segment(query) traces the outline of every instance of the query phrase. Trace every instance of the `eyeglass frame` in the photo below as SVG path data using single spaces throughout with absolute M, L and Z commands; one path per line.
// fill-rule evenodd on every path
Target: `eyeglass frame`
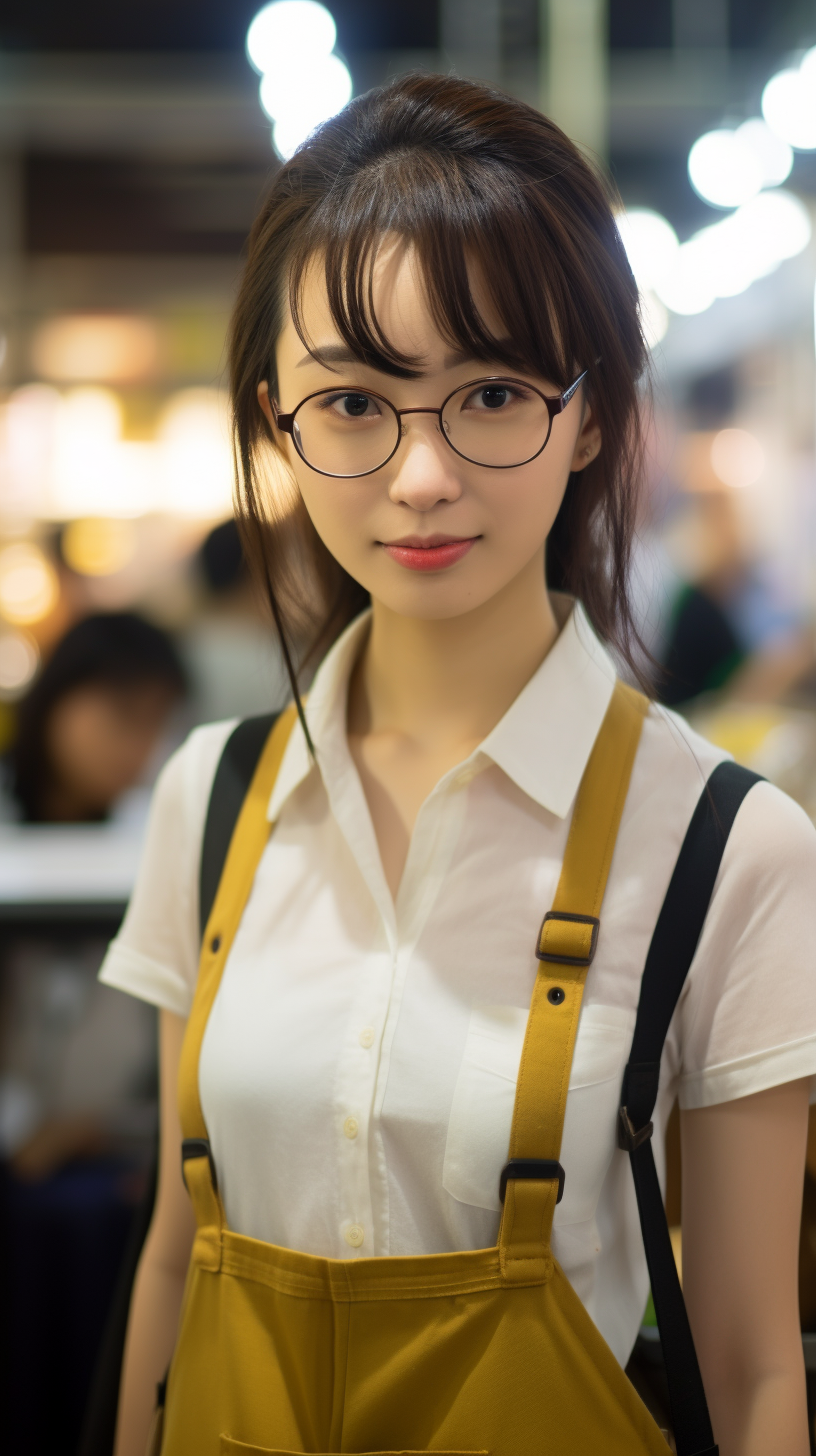
M 504 375 L 483 376 L 458 386 L 447 396 L 440 407 L 414 407 L 398 410 L 388 398 L 375 391 L 358 386 L 356 392 L 367 395 L 387 405 L 397 419 L 398 435 L 393 450 L 381 463 L 369 470 L 349 475 L 339 474 L 319 469 L 308 460 L 299 445 L 294 430 L 295 419 L 300 409 L 313 398 L 330 393 L 354 393 L 356 388 L 349 386 L 338 386 L 336 390 L 330 387 L 314 391 L 299 402 L 294 411 L 286 413 L 280 411 L 276 401 L 270 397 L 270 402 L 276 426 L 284 433 L 290 435 L 299 456 L 310 469 L 329 478 L 342 479 L 360 479 L 377 472 L 391 461 L 399 448 L 403 437 L 402 416 L 407 414 L 428 413 L 437 415 L 440 433 L 448 445 L 460 458 L 481 468 L 498 469 L 520 468 L 538 458 L 549 442 L 554 418 L 564 410 L 590 371 L 586 368 L 561 395 L 548 396 L 527 381 Z M 454 446 L 443 428 L 443 414 L 447 405 L 456 394 L 475 385 L 497 383 L 520 384 L 526 389 L 531 389 L 544 401 L 549 417 L 548 429 L 543 443 L 536 452 L 525 460 L 509 465 L 494 465 L 472 460 Z

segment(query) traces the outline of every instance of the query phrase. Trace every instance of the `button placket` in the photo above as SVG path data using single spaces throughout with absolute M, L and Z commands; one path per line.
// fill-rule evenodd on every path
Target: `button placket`
M 382 1024 L 390 980 L 392 955 L 386 926 L 380 926 L 381 949 L 365 958 L 346 1024 L 335 1090 L 336 1130 L 342 1220 L 338 1232 L 342 1241 L 340 1257 L 349 1257 L 349 1250 L 357 1251 L 365 1241 L 365 1253 L 372 1254 L 376 1246 L 371 1184 L 370 1143 L 370 1126 L 379 1059 L 377 1027 Z

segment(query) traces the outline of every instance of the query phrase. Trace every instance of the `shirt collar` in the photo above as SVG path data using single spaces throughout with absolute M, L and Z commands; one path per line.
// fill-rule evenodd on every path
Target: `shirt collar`
M 354 619 L 331 648 L 319 667 L 304 705 L 309 730 L 318 758 L 326 769 L 339 748 L 338 735 L 345 741 L 346 704 L 349 678 L 368 632 L 371 614 L 369 610 Z M 295 790 L 317 768 L 307 746 L 301 723 L 296 721 L 270 799 L 267 816 L 273 822 L 277 819 L 285 802 Z
M 576 603 L 545 659 L 515 701 L 475 752 L 492 760 L 533 800 L 562 819 L 569 812 L 612 696 L 616 675 L 611 657 L 596 636 L 580 603 Z
M 569 812 L 613 692 L 616 673 L 611 657 L 597 638 L 580 603 L 575 605 L 545 659 L 494 729 L 466 762 L 473 772 L 493 762 L 538 804 L 562 819 Z M 330 650 L 317 672 L 305 710 L 319 762 L 327 776 L 338 759 L 346 760 L 345 717 L 348 681 L 369 627 L 369 611 L 354 620 Z M 296 722 L 269 802 L 268 817 L 274 821 L 292 792 L 315 770 L 300 724 Z

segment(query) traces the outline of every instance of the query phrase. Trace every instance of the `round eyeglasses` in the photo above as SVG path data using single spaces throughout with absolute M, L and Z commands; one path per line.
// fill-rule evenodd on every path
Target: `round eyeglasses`
M 403 416 L 423 413 L 436 415 L 442 436 L 457 455 L 473 464 L 496 469 L 508 469 L 527 464 L 541 454 L 549 440 L 554 417 L 565 409 L 589 371 L 584 370 L 562 394 L 549 397 L 525 381 L 505 376 L 491 376 L 470 381 L 454 390 L 439 408 L 397 409 L 386 397 L 362 387 L 345 386 L 317 391 L 301 401 L 293 412 L 284 414 L 273 400 L 272 407 L 277 428 L 290 435 L 301 458 L 315 472 L 338 478 L 358 477 L 374 473 L 394 457 L 404 432 Z

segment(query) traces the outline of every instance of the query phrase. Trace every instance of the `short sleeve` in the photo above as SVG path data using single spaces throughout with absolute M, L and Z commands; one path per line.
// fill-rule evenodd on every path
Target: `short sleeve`
M 706 922 L 675 1021 L 680 1107 L 699 1108 L 746 1096 L 783 1083 L 816 1075 L 816 830 L 801 808 L 774 786 L 763 782 L 753 786 L 739 810 L 724 853 Z
M 140 865 L 133 892 L 119 935 L 112 941 L 100 971 L 101 981 L 185 1018 L 189 1014 L 198 972 L 198 868 L 205 816 L 215 769 L 234 722 L 225 722 L 196 729 L 165 766 L 155 785 Z

